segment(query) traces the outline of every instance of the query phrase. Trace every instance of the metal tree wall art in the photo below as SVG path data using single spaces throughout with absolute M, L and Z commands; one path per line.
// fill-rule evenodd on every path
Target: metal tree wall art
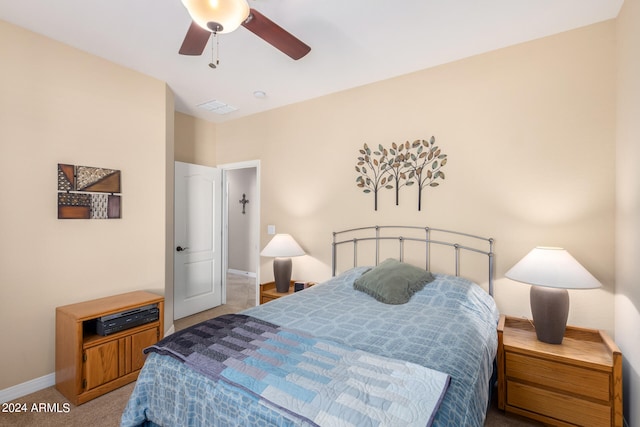
M 374 209 L 377 210 L 378 198 L 378 192 L 382 187 L 393 188 L 390 184 L 387 184 L 387 161 L 386 150 L 379 144 L 379 151 L 372 151 L 365 142 L 363 149 L 358 150 L 362 155 L 357 158 L 358 162 L 355 168 L 357 172 L 361 174 L 356 180 L 358 187 L 363 188 L 363 192 L 368 193 L 374 192 Z M 372 158 L 372 153 L 375 157 Z
M 360 155 L 355 170 L 360 174 L 356 179 L 357 186 L 363 189 L 363 193 L 374 193 L 374 210 L 378 209 L 378 191 L 382 189 L 395 189 L 395 197 L 396 205 L 399 205 L 399 192 L 402 187 L 417 184 L 418 194 L 418 210 L 421 210 L 423 189 L 427 187 L 436 187 L 440 183 L 436 181 L 445 179 L 445 175 L 441 169 L 447 164 L 447 157 L 435 143 L 435 137 L 432 136 L 429 140 L 417 140 L 400 144 L 393 143 L 389 149 L 379 145 L 377 151 L 372 151 L 366 143 L 359 151 Z
M 395 189 L 395 202 L 396 206 L 399 205 L 399 191 L 402 186 L 410 186 L 415 183 L 411 180 L 410 181 L 411 176 L 407 177 L 407 172 L 411 170 L 408 162 L 410 158 L 410 146 L 409 142 L 398 145 L 394 142 L 388 152 L 394 157 L 389 158 L 388 161 L 386 170 L 394 184 L 393 188 Z
M 440 184 L 436 181 L 441 178 L 443 181 L 446 175 L 440 169 L 447 164 L 447 155 L 442 153 L 440 148 L 435 145 L 435 138 L 432 136 L 428 142 L 424 140 L 413 142 L 412 147 L 413 151 L 410 156 L 409 167 L 411 170 L 409 177 L 415 179 L 418 185 L 418 210 L 421 211 L 422 191 L 425 186 L 435 187 Z

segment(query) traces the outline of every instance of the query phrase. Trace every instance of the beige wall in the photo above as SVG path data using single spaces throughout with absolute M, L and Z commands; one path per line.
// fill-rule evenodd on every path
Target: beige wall
M 624 370 L 624 406 L 626 419 L 630 427 L 640 427 L 640 265 L 638 261 L 640 257 L 640 82 L 640 26 L 640 0 L 626 0 L 617 21 L 618 29 L 617 152 L 616 164 L 617 178 L 617 209 L 615 338 L 623 353 Z
M 145 289 L 163 293 L 165 286 L 165 242 L 167 134 L 173 134 L 172 121 L 167 119 L 167 106 L 173 109 L 172 96 L 164 83 L 0 21 L 0 49 L 2 60 L 0 84 L 0 180 L 3 184 L 0 218 L 0 310 L 2 351 L 0 355 L 0 390 L 49 374 L 54 371 L 55 307 L 62 305 L 138 289 Z M 57 220 L 57 163 L 66 163 L 119 169 L 122 173 L 122 220 Z
M 496 298 L 502 313 L 530 316 L 527 286 L 503 279 L 504 272 L 536 245 L 564 246 L 604 284 L 603 289 L 573 292 L 569 323 L 613 331 L 614 243 L 615 21 L 610 21 L 400 77 L 217 125 L 216 162 L 225 163 L 261 159 L 261 247 L 267 243 L 266 224 L 275 224 L 279 232 L 290 232 L 306 250 L 309 255 L 294 259 L 294 277 L 304 280 L 325 280 L 330 274 L 331 231 L 359 225 L 411 224 L 456 229 L 496 238 L 497 268 Z M 373 211 L 373 198 L 356 187 L 354 168 L 359 147 L 429 138 L 432 134 L 448 157 L 445 180 L 440 187 L 425 190 L 423 211 L 417 212 L 415 189 L 403 189 L 399 206 L 394 206 L 392 190 L 381 193 L 378 212 Z M 261 281 L 269 280 L 272 273 L 269 259 L 262 259 Z
M 179 112 L 175 112 L 175 161 L 198 164 L 206 166 L 213 166 L 217 165 L 215 151 L 216 137 L 214 124 Z

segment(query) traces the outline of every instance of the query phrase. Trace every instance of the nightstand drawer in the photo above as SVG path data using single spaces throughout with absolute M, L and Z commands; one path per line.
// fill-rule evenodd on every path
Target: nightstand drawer
M 291 280 L 289 290 L 287 293 L 277 293 L 275 282 L 271 282 L 260 284 L 260 304 L 264 304 L 284 296 L 292 294 L 295 292 L 295 286 L 294 286 L 297 281 Z M 310 287 L 315 285 L 315 282 L 307 282 L 305 287 Z
M 273 297 L 269 296 L 261 295 L 261 299 L 260 304 L 264 304 L 271 301 L 278 299 L 277 297 Z
M 509 377 L 538 385 L 543 386 L 578 395 L 600 400 L 606 402 L 610 401 L 609 389 L 610 377 L 608 373 L 583 368 L 553 361 L 530 357 L 506 351 L 506 371 Z
M 512 381 L 507 381 L 507 405 L 545 416 L 561 421 L 583 426 L 611 426 L 611 407 L 575 397 L 542 389 L 532 386 Z
M 562 344 L 556 345 L 542 342 L 537 339 L 534 326 L 526 319 L 502 315 L 498 325 L 497 375 L 498 379 L 498 408 L 540 421 L 547 425 L 562 426 L 600 426 L 623 427 L 622 381 L 622 355 L 615 343 L 604 331 L 567 326 Z

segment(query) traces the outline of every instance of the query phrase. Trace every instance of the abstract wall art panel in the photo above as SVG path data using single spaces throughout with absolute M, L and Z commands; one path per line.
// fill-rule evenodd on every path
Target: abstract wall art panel
M 58 219 L 106 219 L 121 218 L 121 172 L 117 170 L 104 168 L 58 164 Z

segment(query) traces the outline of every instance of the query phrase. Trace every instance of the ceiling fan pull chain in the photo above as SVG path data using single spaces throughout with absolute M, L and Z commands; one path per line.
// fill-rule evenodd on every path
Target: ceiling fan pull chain
M 217 65 L 219 65 L 219 40 L 217 36 L 217 32 L 212 32 L 212 36 L 215 40 L 216 60 L 214 64 L 214 44 L 213 39 L 211 44 L 212 48 L 211 57 L 211 62 L 209 63 L 209 67 L 213 69 L 217 68 Z
M 217 35 L 217 33 L 214 33 L 214 36 L 216 40 L 216 65 L 219 65 L 219 38 Z

